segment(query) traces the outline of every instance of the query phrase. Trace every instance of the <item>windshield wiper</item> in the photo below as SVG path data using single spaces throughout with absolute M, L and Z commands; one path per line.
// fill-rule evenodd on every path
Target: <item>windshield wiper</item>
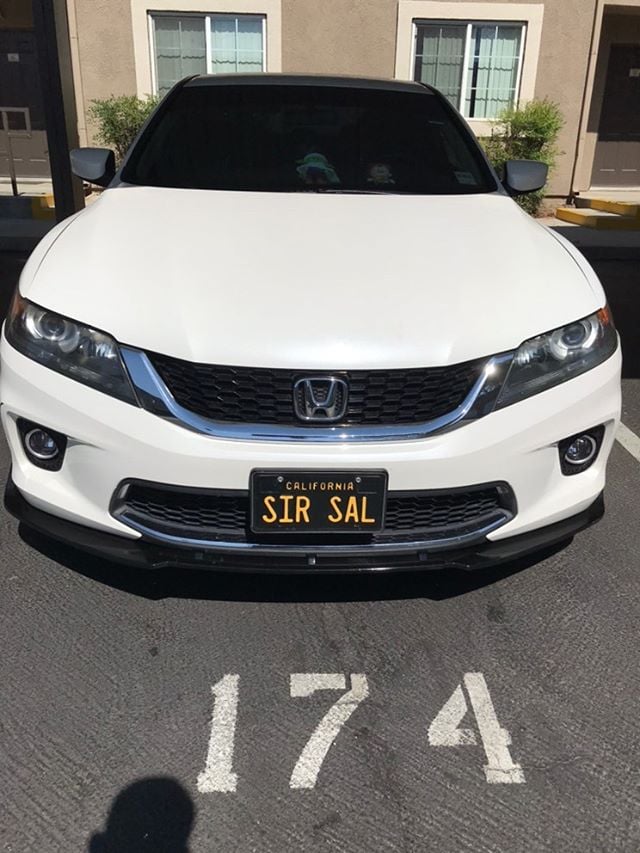
M 293 190 L 296 192 L 313 193 L 336 194 L 374 195 L 378 195 L 393 194 L 385 190 L 362 189 L 350 189 L 328 186 L 311 186 Z

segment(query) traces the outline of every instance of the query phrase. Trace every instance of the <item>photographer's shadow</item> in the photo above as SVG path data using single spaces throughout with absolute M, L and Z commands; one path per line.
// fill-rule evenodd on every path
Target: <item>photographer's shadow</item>
M 194 822 L 195 811 L 193 803 L 187 791 L 175 780 L 169 777 L 153 777 L 134 782 L 119 793 L 112 803 L 104 831 L 94 833 L 90 839 L 88 849 L 89 853 L 184 853 L 189 853 L 188 839 Z

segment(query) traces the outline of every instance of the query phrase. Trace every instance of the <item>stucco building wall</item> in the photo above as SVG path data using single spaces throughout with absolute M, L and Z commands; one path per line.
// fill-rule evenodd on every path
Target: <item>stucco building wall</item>
M 570 191 L 580 127 L 593 28 L 596 0 L 546 0 L 541 45 L 535 91 L 536 98 L 547 98 L 560 104 L 565 123 L 558 140 L 559 155 L 556 168 L 550 179 L 547 189 L 549 195 L 567 196 Z
M 293 73 L 353 74 L 366 76 L 393 77 L 396 45 L 397 0 L 304 0 L 283 0 L 283 70 Z
M 136 80 L 131 20 L 130 0 L 67 0 L 67 6 L 72 54 L 79 136 L 82 144 L 91 144 L 94 130 L 87 118 L 87 112 L 91 100 L 106 98 L 111 95 L 136 94 Z

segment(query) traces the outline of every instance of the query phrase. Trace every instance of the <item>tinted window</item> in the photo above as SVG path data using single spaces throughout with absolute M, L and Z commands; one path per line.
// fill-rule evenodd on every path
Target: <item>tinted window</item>
M 320 86 L 252 85 L 187 85 L 163 106 L 135 149 L 121 177 L 133 184 L 187 188 L 262 191 L 371 191 L 387 193 L 450 194 L 486 192 L 496 189 L 494 180 L 465 130 L 437 97 L 428 93 Z

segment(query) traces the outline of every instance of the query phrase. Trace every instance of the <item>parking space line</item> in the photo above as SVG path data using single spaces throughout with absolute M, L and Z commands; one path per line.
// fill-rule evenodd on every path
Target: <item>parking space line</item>
M 621 422 L 618 427 L 616 438 L 619 443 L 638 461 L 640 461 L 640 438 L 631 430 Z

